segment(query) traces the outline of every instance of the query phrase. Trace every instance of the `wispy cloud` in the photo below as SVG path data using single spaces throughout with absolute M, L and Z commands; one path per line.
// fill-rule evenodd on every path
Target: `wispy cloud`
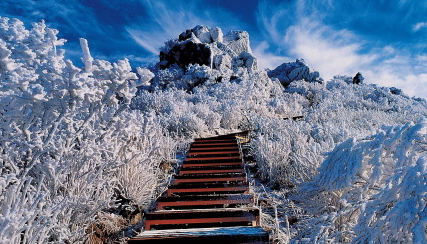
M 141 46 L 153 54 L 158 53 L 158 50 L 167 39 L 173 38 L 177 38 L 179 34 L 187 29 L 192 28 L 197 25 L 207 25 L 211 27 L 215 26 L 226 27 L 230 29 L 239 29 L 246 26 L 231 13 L 221 8 L 213 8 L 202 1 L 190 0 L 167 0 L 163 1 L 147 0 L 139 0 L 144 8 L 143 10 L 149 17 L 142 19 L 131 25 L 126 26 L 126 30 L 131 38 Z
M 274 68 L 287 61 L 291 60 L 291 58 L 282 56 L 280 55 L 276 55 L 268 51 L 269 45 L 267 41 L 263 41 L 258 45 L 254 48 L 252 50 L 255 57 L 257 57 L 259 69 L 261 70 L 270 69 Z
M 412 29 L 414 32 L 420 31 L 419 30 L 427 27 L 427 22 L 420 22 L 416 24 L 415 24 Z
M 337 74 L 352 75 L 359 71 L 363 73 L 367 82 L 387 86 L 395 86 L 402 89 L 409 95 L 427 97 L 427 89 L 423 88 L 426 84 L 427 70 L 423 63 L 426 56 L 420 55 L 422 44 L 408 45 L 402 39 L 392 42 L 394 33 L 390 33 L 387 28 L 391 25 L 388 21 L 395 21 L 399 13 L 411 7 L 406 2 L 398 1 L 393 1 L 386 3 L 366 4 L 354 1 L 346 1 L 346 5 L 337 0 L 321 1 L 299 0 L 278 3 L 266 0 L 260 3 L 257 13 L 258 25 L 268 43 L 262 44 L 270 48 L 263 48 L 261 54 L 265 56 L 273 55 L 277 58 L 283 55 L 283 62 L 293 61 L 288 58 L 304 58 L 311 66 L 320 71 L 323 78 L 328 79 Z M 396 23 L 396 31 L 400 31 L 399 27 L 407 30 L 412 27 L 413 19 L 419 16 L 411 16 L 412 12 L 400 17 L 404 23 Z M 386 19 L 388 13 L 381 12 L 383 7 L 388 8 L 397 7 L 396 13 L 389 13 L 390 19 Z M 385 18 L 383 26 L 378 26 L 376 33 L 369 25 L 378 25 L 381 18 Z M 418 30 L 427 27 L 427 23 L 421 22 L 412 28 Z M 350 9 L 359 14 L 349 14 Z M 358 27 L 353 23 L 360 23 L 363 27 Z M 259 61 L 269 60 L 261 57 Z
M 67 1 L 61 0 L 57 1 L 45 0 L 35 1 L 31 0 L 19 1 L 14 1 L 13 5 L 8 0 L 0 2 L 0 15 L 14 17 L 19 13 L 19 19 L 28 25 L 32 22 L 38 22 L 43 19 L 47 21 L 47 24 L 51 27 L 58 29 L 62 32 L 74 32 L 79 33 L 80 37 L 84 37 L 90 34 L 95 34 L 104 35 L 105 31 L 98 22 L 92 10 L 82 4 L 78 1 Z M 89 26 L 92 28 L 87 28 Z

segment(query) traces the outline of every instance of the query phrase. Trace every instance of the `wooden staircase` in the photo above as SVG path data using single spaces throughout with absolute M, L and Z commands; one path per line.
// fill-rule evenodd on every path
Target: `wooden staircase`
M 237 137 L 245 136 L 243 134 L 234 134 L 229 135 L 195 140 L 191 147 L 186 160 L 183 164 L 178 176 L 175 177 L 174 185 L 170 186 L 165 197 L 158 198 L 158 211 L 146 215 L 145 231 L 127 242 L 131 244 L 140 243 L 217 243 L 225 244 L 232 243 L 269 243 L 269 234 L 259 226 L 260 210 L 253 206 L 253 196 L 248 193 L 249 187 L 243 165 Z

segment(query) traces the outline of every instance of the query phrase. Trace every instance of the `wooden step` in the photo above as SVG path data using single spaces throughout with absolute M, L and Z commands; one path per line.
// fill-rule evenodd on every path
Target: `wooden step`
M 239 166 L 243 167 L 243 163 L 240 161 L 231 161 L 215 162 L 217 161 L 211 162 L 199 162 L 195 161 L 197 162 L 188 162 L 183 164 L 182 167 L 183 168 L 187 168 L 202 167 L 206 167 L 221 166 L 225 166 L 223 167 L 230 166 Z
M 228 168 L 208 169 L 202 169 L 198 168 L 196 169 L 193 168 L 189 169 L 182 169 L 179 171 L 179 175 L 181 176 L 186 175 L 192 175 L 211 174 L 216 174 L 235 173 L 243 173 L 245 172 L 243 168 Z
M 235 144 L 237 143 L 236 138 L 228 138 L 230 139 L 224 138 L 226 139 L 197 139 L 191 144 L 195 144 L 212 143 L 235 143 Z
M 183 162 L 196 161 L 211 161 L 224 160 L 228 160 L 241 159 L 240 155 L 238 156 L 234 156 L 212 157 L 196 157 L 188 158 Z
M 211 166 L 205 166 L 208 164 L 204 164 L 203 163 L 204 167 L 196 166 L 192 167 L 192 165 L 194 165 L 194 163 L 192 164 L 187 164 L 186 163 L 187 167 L 181 169 L 180 171 L 197 170 L 213 170 L 230 169 L 241 169 L 243 168 L 243 164 L 237 165 L 229 165 Z M 237 163 L 241 163 L 240 160 L 239 162 L 235 162 Z
M 176 229 L 189 228 L 212 227 L 218 227 L 223 226 L 223 224 L 230 226 L 231 225 L 247 225 L 258 226 L 259 222 L 259 209 L 254 207 L 250 207 L 246 208 L 229 208 L 207 209 L 176 210 L 164 210 L 146 214 L 145 228 L 146 230 L 159 229 Z
M 174 197 L 162 197 L 158 199 L 158 209 L 161 210 L 167 208 L 177 209 L 200 208 L 207 208 L 215 206 L 233 205 L 249 204 L 253 203 L 253 196 L 248 194 L 237 194 L 235 195 L 225 195 L 203 196 L 196 196 Z
M 199 143 L 195 144 L 193 143 L 191 147 L 210 147 L 227 146 L 233 146 L 238 144 L 236 142 L 230 143 L 232 142 L 228 143 L 228 142 L 219 143 L 215 142 L 217 143 Z
M 175 185 L 185 183 L 190 183 L 211 182 L 218 182 L 239 181 L 246 181 L 246 173 L 226 173 L 228 174 L 214 175 L 192 175 L 176 176 L 174 182 Z
M 193 157 L 199 156 L 200 157 L 205 157 L 205 155 L 233 155 L 233 156 L 237 154 L 238 155 L 240 155 L 240 151 L 238 150 L 222 150 L 220 151 L 202 151 L 192 152 L 188 153 L 188 156 Z
M 269 233 L 259 227 L 219 227 L 217 228 L 207 228 L 185 229 L 161 230 L 145 231 L 135 237 L 128 240 L 128 244 L 137 244 L 141 243 L 148 244 L 174 244 L 178 243 L 193 244 L 208 243 L 231 244 L 243 243 L 250 244 L 269 244 Z
M 221 136 L 208 137 L 202 138 L 197 138 L 193 139 L 196 141 L 203 140 L 211 140 L 226 139 L 235 139 L 236 137 L 236 135 L 225 135 Z
M 239 148 L 236 144 L 235 146 L 216 147 L 207 147 L 193 148 L 195 147 L 190 148 L 190 152 L 205 151 L 214 151 L 231 150 L 239 150 Z
M 173 185 L 168 188 L 167 192 L 167 196 L 177 195 L 181 196 L 186 195 L 191 195 L 222 194 L 245 193 L 249 192 L 249 184 L 246 182 L 232 182 L 228 183 L 203 183 L 187 185 L 179 184 L 181 185 Z

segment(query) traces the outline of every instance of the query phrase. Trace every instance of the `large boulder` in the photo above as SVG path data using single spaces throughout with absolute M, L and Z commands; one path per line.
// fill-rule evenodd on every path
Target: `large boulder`
M 183 69 L 190 64 L 195 64 L 211 66 L 211 58 L 212 54 L 211 49 L 208 45 L 202 43 L 198 43 L 194 41 L 187 41 L 175 46 L 166 53 L 160 51 L 160 68 L 163 69 L 168 68 L 173 65 L 175 65 Z
M 168 44 L 169 46 L 163 49 L 160 53 L 160 60 L 159 67 L 163 69 L 176 66 L 185 70 L 188 65 L 192 64 L 205 65 L 213 69 L 223 71 L 233 69 L 244 68 L 250 73 L 258 70 L 257 61 L 253 55 L 249 43 L 249 34 L 245 31 L 231 31 L 224 36 L 222 30 L 218 27 L 210 28 L 206 26 L 199 25 L 191 29 L 189 29 L 180 34 L 177 41 Z
M 294 62 L 284 63 L 275 69 L 267 72 L 270 78 L 277 78 L 284 86 L 288 86 L 292 81 L 300 80 L 304 80 L 308 82 L 321 82 L 323 81 L 320 76 L 319 72 L 309 67 L 306 62 L 302 59 L 298 59 Z

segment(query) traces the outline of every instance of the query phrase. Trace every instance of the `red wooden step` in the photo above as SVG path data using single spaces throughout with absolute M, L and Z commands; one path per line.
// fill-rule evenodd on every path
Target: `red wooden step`
M 225 156 L 221 157 L 199 157 L 187 158 L 184 163 L 188 161 L 206 161 L 211 160 L 209 161 L 220 160 L 226 160 L 241 159 L 240 156 Z
M 198 169 L 191 168 L 193 169 L 182 169 L 179 171 L 179 175 L 198 174 L 215 174 L 234 173 L 243 173 L 245 172 L 244 169 L 240 168 L 230 168 L 212 169 L 203 169 L 197 168 Z
M 190 148 L 190 152 L 205 151 L 213 151 L 230 150 L 239 150 L 238 144 L 234 146 L 230 146 L 218 147 L 201 147 L 199 148 L 195 147 Z
M 145 228 L 146 230 L 157 229 L 180 229 L 187 228 L 210 227 L 217 227 L 227 225 L 227 226 L 238 225 L 248 225 L 257 226 L 259 223 L 259 209 L 254 207 L 249 207 L 247 208 L 229 208 L 207 209 L 177 210 L 162 210 L 146 214 Z
M 214 194 L 220 194 L 243 193 L 247 193 L 249 190 L 249 184 L 246 182 L 242 182 L 233 184 L 231 183 L 203 183 L 187 185 L 172 185 L 168 188 L 167 192 L 167 196 L 178 195 L 193 195 Z
M 229 138 L 235 139 L 236 137 L 236 135 L 225 135 L 221 136 L 208 137 L 204 138 L 197 138 L 193 139 L 196 141 L 201 140 L 210 140 L 225 139 L 231 139 Z
M 225 177 L 227 176 L 223 176 L 220 178 L 212 178 L 212 176 L 209 177 L 211 178 L 195 178 L 179 179 L 175 179 L 174 183 L 175 185 L 179 184 L 188 183 L 192 183 L 211 182 L 221 182 L 240 181 L 247 181 L 246 176 L 231 176 Z
M 229 139 L 203 139 L 202 141 L 202 139 L 194 141 L 193 144 L 210 143 L 235 143 L 235 144 L 237 143 L 235 138 Z
M 235 142 L 231 143 L 227 142 L 225 142 L 221 143 L 193 143 L 191 147 L 206 147 L 227 146 L 233 146 L 238 144 Z
M 230 161 L 227 161 L 223 162 L 188 162 L 183 164 L 182 167 L 183 168 L 203 167 L 222 166 L 243 166 L 243 165 L 241 161 L 236 162 Z
M 239 227 L 229 227 L 207 228 L 185 229 L 161 230 L 144 231 L 139 235 L 128 240 L 129 244 L 175 244 L 179 243 L 192 244 L 208 243 L 233 244 L 269 244 L 269 233 L 264 230 L 260 227 L 255 227 L 241 226 Z
M 208 176 L 202 175 L 194 175 L 186 176 L 188 175 L 180 176 L 176 176 L 174 182 L 175 185 L 183 183 L 188 183 L 209 182 L 218 182 L 239 181 L 246 181 L 246 173 L 226 173 L 228 174 L 216 175 L 206 175 Z
M 187 155 L 190 156 L 196 156 L 213 155 L 221 155 L 236 154 L 240 154 L 240 151 L 236 150 L 223 150 L 221 151 L 214 151 L 216 152 L 209 151 L 205 151 L 191 152 Z
M 211 166 L 206 166 L 206 163 L 202 164 L 204 165 L 203 167 L 199 166 L 191 166 L 195 164 L 193 163 L 188 163 L 186 168 L 181 168 L 180 172 L 181 171 L 198 170 L 212 170 L 231 169 L 241 169 L 243 168 L 242 164 L 234 165 L 229 165 Z M 242 163 L 239 161 L 235 163 Z
M 249 204 L 253 203 L 253 196 L 248 194 L 239 194 L 235 195 L 225 195 L 203 196 L 196 196 L 174 197 L 162 197 L 158 199 L 158 209 L 162 210 L 166 208 L 183 209 L 197 206 L 197 208 L 208 208 L 213 206 L 211 205 L 217 206 L 232 205 Z

